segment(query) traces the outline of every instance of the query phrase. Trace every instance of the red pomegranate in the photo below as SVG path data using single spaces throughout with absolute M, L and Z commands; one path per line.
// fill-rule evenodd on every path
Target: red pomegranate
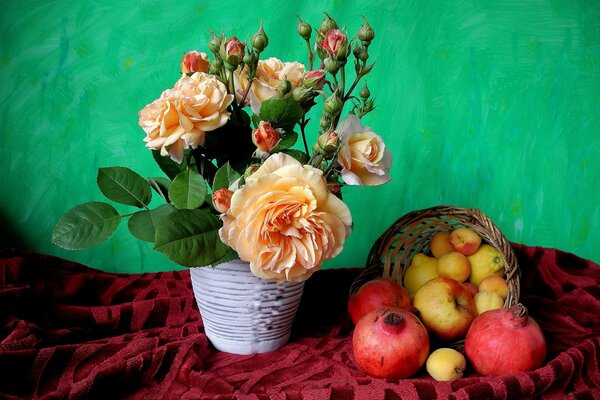
M 358 291 L 351 295 L 348 302 L 348 312 L 355 326 L 363 316 L 376 308 L 388 306 L 406 309 L 410 307 L 411 301 L 408 291 L 395 280 L 388 278 L 379 278 L 368 282 L 361 286 Z
M 510 374 L 531 370 L 542 366 L 546 356 L 546 343 L 542 332 L 538 324 L 529 316 L 526 307 L 521 304 L 517 304 L 509 309 L 498 309 L 485 312 L 475 318 L 465 338 L 465 352 L 474 369 L 482 375 L 491 376 Z
M 424 364 L 429 353 L 429 337 L 426 329 L 416 316 L 409 311 L 396 307 L 381 307 L 367 313 L 356 325 L 353 335 L 353 350 L 357 366 L 370 376 L 380 378 L 407 378 L 416 373 Z

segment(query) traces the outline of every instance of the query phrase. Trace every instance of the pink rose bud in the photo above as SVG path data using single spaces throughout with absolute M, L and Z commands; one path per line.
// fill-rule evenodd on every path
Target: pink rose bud
M 214 208 L 220 213 L 226 213 L 229 209 L 231 204 L 231 200 L 233 193 L 230 189 L 223 188 L 216 191 L 212 194 L 212 200 Z
M 226 67 L 231 66 L 233 71 L 239 65 L 242 60 L 244 56 L 244 43 L 242 43 L 235 37 L 231 37 L 231 38 L 223 42 L 221 46 L 220 53 L 222 60 L 226 63 Z
M 337 59 L 343 59 L 347 57 L 348 49 L 347 37 L 338 29 L 332 29 L 327 31 L 323 39 L 319 44 L 326 52 L 332 56 Z
M 207 55 L 204 53 L 195 50 L 187 52 L 183 55 L 181 62 L 181 72 L 183 73 L 208 72 L 209 68 L 209 61 Z
M 265 152 L 269 152 L 276 146 L 279 141 L 281 136 L 279 130 L 272 127 L 270 123 L 265 121 L 261 121 L 258 128 L 255 129 L 252 134 L 252 140 L 256 147 Z
M 312 89 L 321 90 L 324 86 L 326 78 L 325 71 L 321 69 L 322 70 L 316 70 L 310 71 L 306 73 L 302 84 L 304 88 Z

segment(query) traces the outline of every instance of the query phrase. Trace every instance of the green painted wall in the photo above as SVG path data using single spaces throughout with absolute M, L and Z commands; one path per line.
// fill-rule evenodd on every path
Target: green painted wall
M 271 41 L 266 53 L 287 60 L 306 61 L 303 44 L 295 32 L 296 14 L 317 25 L 325 9 L 352 33 L 361 25 L 360 15 L 366 15 L 378 34 L 370 52 L 378 64 L 368 83 L 380 106 L 364 120 L 384 137 L 394 154 L 393 181 L 385 187 L 349 189 L 344 194 L 354 215 L 355 229 L 342 255 L 325 266 L 362 266 L 373 240 L 397 218 L 409 211 L 440 204 L 482 208 L 513 242 L 561 248 L 600 263 L 600 1 L 548 0 L 368 1 L 189 1 L 170 2 L 155 0 L 135 2 L 101 0 L 50 2 L 38 1 L 4 2 L 0 20 L 0 224 L 3 245 L 15 245 L 76 260 L 101 270 L 130 272 L 168 270 L 177 267 L 146 245 L 129 237 L 124 224 L 113 240 L 89 251 L 66 252 L 49 243 L 53 226 L 62 213 L 80 202 L 103 199 L 94 182 L 97 167 L 126 165 L 149 177 L 159 173 L 141 139 L 145 136 L 137 124 L 137 112 L 178 78 L 178 61 L 184 50 L 205 49 L 210 29 L 245 38 L 255 31 L 261 18 Z

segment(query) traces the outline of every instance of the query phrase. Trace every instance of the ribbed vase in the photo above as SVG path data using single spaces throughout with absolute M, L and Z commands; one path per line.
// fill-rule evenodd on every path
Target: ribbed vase
M 217 350 L 238 354 L 249 354 L 269 352 L 279 348 L 288 342 L 293 321 L 300 302 L 305 282 L 290 282 L 279 284 L 257 278 L 250 271 L 249 263 L 239 260 L 235 260 L 213 267 L 190 268 L 190 272 L 193 289 L 203 322 L 206 335 Z

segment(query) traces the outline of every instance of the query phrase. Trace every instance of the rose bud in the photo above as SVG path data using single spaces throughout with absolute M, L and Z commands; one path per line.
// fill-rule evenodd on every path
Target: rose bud
M 319 44 L 325 51 L 336 59 L 341 60 L 346 58 L 348 54 L 348 46 L 347 39 L 346 35 L 342 33 L 339 29 L 331 29 L 325 33 L 323 40 Z
M 324 87 L 326 75 L 324 70 L 320 69 L 321 70 L 316 70 L 310 71 L 305 74 L 302 84 L 303 88 L 312 89 L 320 90 Z
M 327 32 L 330 30 L 339 28 L 338 27 L 336 21 L 331 18 L 327 13 L 324 13 L 325 17 L 322 21 L 320 27 L 320 31 L 323 33 Z
M 233 193 L 230 189 L 223 188 L 216 191 L 212 194 L 212 200 L 214 208 L 220 213 L 226 213 L 229 209 L 231 204 L 231 200 Z
M 359 95 L 365 102 L 370 96 L 370 91 L 368 88 L 366 82 L 365 84 L 361 90 L 359 91 Z
M 364 46 L 368 46 L 371 42 L 375 36 L 375 33 L 371 26 L 368 22 L 364 16 L 363 17 L 363 18 L 365 22 L 361 27 L 358 33 L 358 37 L 361 41 Z
M 326 113 L 333 115 L 338 115 L 341 111 L 343 106 L 343 102 L 342 101 L 339 97 L 337 91 L 333 93 L 325 100 L 324 104 L 323 109 Z
M 330 57 L 326 57 L 324 61 L 324 66 L 327 71 L 332 74 L 336 74 L 342 66 L 341 62 L 334 59 Z
M 219 50 L 224 39 L 222 36 L 216 36 L 213 31 L 210 31 L 211 35 L 211 38 L 208 43 L 208 48 L 209 46 L 210 51 L 216 54 Z
M 278 87 L 278 91 L 282 94 L 280 95 L 285 95 L 290 92 L 293 88 L 293 86 L 291 82 L 289 80 L 285 79 L 284 79 L 280 84 Z
M 338 146 L 339 142 L 339 138 L 338 134 L 334 131 L 330 131 L 328 134 L 324 134 L 320 135 L 318 139 L 318 143 L 324 154 L 333 154 L 336 150 Z
M 294 100 L 302 105 L 308 105 L 317 95 L 319 93 L 313 90 L 302 87 L 297 87 L 292 91 L 292 95 Z
M 270 123 L 266 121 L 261 121 L 258 127 L 252 133 L 252 140 L 255 146 L 259 149 L 265 152 L 269 152 L 276 146 L 279 141 L 281 137 L 280 131 L 272 127 Z
M 309 40 L 311 36 L 312 30 L 311 26 L 307 23 L 300 19 L 299 15 L 298 17 L 299 23 L 297 29 L 298 34 L 304 39 L 308 41 Z
M 364 47 L 357 44 L 354 49 L 353 52 L 354 56 L 358 59 L 362 61 L 366 61 L 368 59 L 369 55 L 368 50 L 366 46 Z
M 185 74 L 198 72 L 202 72 L 206 73 L 209 69 L 209 62 L 208 57 L 205 53 L 194 50 L 188 52 L 183 55 L 181 62 L 181 73 L 185 73 Z
M 220 55 L 225 64 L 226 68 L 232 71 L 235 70 L 242 60 L 244 56 L 244 44 L 239 41 L 236 37 L 231 37 L 231 38 L 223 42 L 220 49 Z
M 254 50 L 259 53 L 261 52 L 267 47 L 268 43 L 268 38 L 263 28 L 263 24 L 261 20 L 259 31 L 252 35 L 251 40 L 251 44 Z

